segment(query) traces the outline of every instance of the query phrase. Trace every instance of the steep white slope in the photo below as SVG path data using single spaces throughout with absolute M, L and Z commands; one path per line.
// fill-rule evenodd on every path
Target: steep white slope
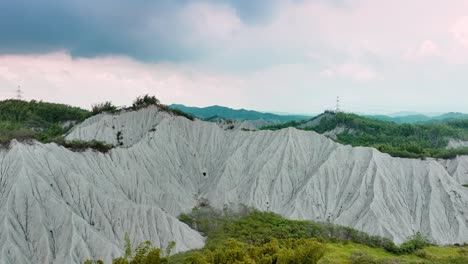
M 167 112 L 161 111 L 156 106 L 150 106 L 150 107 L 136 111 L 127 111 L 117 114 L 109 114 L 103 113 L 92 117 L 86 120 L 78 126 L 72 129 L 65 139 L 70 140 L 78 140 L 89 141 L 94 140 L 103 141 L 116 146 L 130 146 L 137 142 L 152 129 L 162 120 L 171 117 Z
M 217 122 L 218 126 L 226 130 L 249 130 L 254 131 L 259 129 L 263 127 L 269 126 L 276 125 L 280 124 L 280 122 L 270 121 L 272 120 L 265 120 L 261 119 L 259 120 L 246 120 L 242 121 L 230 120 L 222 120 Z
M 468 156 L 458 156 L 457 158 L 450 160 L 439 160 L 439 161 L 446 169 L 449 173 L 451 175 L 461 184 L 468 184 Z
M 143 189 L 122 188 L 119 184 L 131 184 L 134 177 L 125 175 L 125 163 L 120 170 L 116 166 L 117 162 L 127 158 L 127 154 L 122 155 L 123 149 L 114 151 L 110 156 L 94 152 L 74 153 L 53 144 L 44 145 L 40 144 L 28 145 L 13 142 L 9 151 L 0 151 L 0 180 L 1 184 L 0 237 L 0 263 L 80 263 L 89 258 L 102 258 L 109 264 L 112 258 L 122 255 L 124 233 L 128 232 L 136 244 L 149 239 L 158 246 L 165 247 L 172 240 L 177 241 L 176 250 L 181 251 L 203 246 L 203 239 L 199 234 L 164 211 L 155 203 L 143 202 L 145 194 Z M 119 177 L 127 178 L 120 182 Z
M 394 158 L 370 148 L 354 148 L 338 144 L 319 134 L 293 129 L 285 129 L 278 131 L 259 131 L 225 130 L 213 123 L 171 116 L 154 108 L 116 115 L 102 115 L 91 118 L 73 130 L 68 139 L 115 141 L 118 130 L 112 128 L 123 124 L 125 129 L 124 148 L 115 148 L 107 154 L 92 152 L 75 153 L 52 144 L 13 144 L 10 150 L 0 152 L 0 176 L 1 210 L 0 247 L 3 263 L 27 262 L 36 258 L 42 263 L 76 263 L 90 256 L 109 259 L 122 251 L 123 236 L 127 231 L 138 242 L 148 239 L 163 247 L 171 240 L 177 240 L 177 251 L 201 246 L 204 242 L 201 236 L 173 217 L 190 210 L 204 197 L 215 207 L 242 203 L 263 210 L 276 212 L 290 218 L 326 221 L 354 227 L 372 234 L 386 236 L 398 243 L 419 230 L 440 243 L 468 242 L 468 191 L 438 162 Z

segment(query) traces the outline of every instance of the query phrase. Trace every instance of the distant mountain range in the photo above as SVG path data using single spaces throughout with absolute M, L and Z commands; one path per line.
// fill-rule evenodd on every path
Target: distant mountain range
M 286 122 L 298 120 L 306 120 L 312 118 L 312 116 L 302 115 L 281 115 L 269 113 L 260 112 L 251 110 L 241 109 L 234 109 L 226 107 L 216 105 L 202 108 L 198 107 L 189 107 L 184 105 L 178 104 L 173 104 L 168 107 L 175 109 L 191 114 L 198 118 L 205 120 L 217 120 L 220 118 L 226 119 L 230 119 L 242 121 L 249 120 L 259 120 L 261 119 L 271 121 L 282 122 Z
M 447 113 L 436 116 L 431 116 L 420 114 L 416 114 L 400 116 L 378 115 L 363 115 L 369 118 L 378 120 L 395 122 L 400 124 L 405 123 L 421 123 L 440 122 L 449 121 L 453 120 L 468 119 L 468 114 L 460 113 L 455 113 Z
M 316 115 L 295 115 L 268 113 L 243 109 L 234 109 L 217 105 L 206 107 L 191 107 L 180 104 L 172 104 L 170 107 L 190 114 L 200 119 L 209 121 L 223 119 L 231 119 L 240 121 L 251 120 L 258 120 L 262 119 L 279 123 L 302 120 L 309 120 Z M 420 123 L 439 122 L 463 119 L 468 119 L 468 114 L 452 112 L 438 115 L 426 114 L 421 114 L 413 112 L 400 112 L 400 113 L 385 115 L 373 115 L 359 114 L 371 119 L 394 122 L 399 124 L 408 123 Z

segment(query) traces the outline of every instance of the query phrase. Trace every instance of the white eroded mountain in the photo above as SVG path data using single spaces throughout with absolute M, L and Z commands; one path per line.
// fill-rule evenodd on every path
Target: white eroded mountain
M 172 116 L 153 107 L 133 112 L 126 112 L 116 115 L 102 114 L 92 117 L 73 129 L 66 139 L 99 140 L 122 146 L 105 154 L 89 151 L 78 153 L 53 144 L 25 144 L 13 142 L 9 149 L 0 150 L 1 225 L 0 232 L 1 263 L 79 263 L 90 257 L 103 259 L 108 263 L 112 257 L 122 254 L 124 233 L 128 232 L 135 243 L 150 239 L 158 246 L 165 247 L 171 239 L 177 242 L 176 250 L 180 251 L 203 246 L 203 237 L 176 219 L 177 215 L 196 206 L 202 198 L 206 198 L 212 206 L 219 207 L 241 203 L 281 214 L 289 218 L 327 221 L 356 228 L 372 234 L 386 236 L 398 243 L 419 230 L 441 244 L 468 242 L 468 189 L 461 186 L 454 170 L 447 171 L 445 165 L 434 160 L 415 160 L 394 158 L 370 148 L 355 148 L 338 144 L 319 134 L 293 129 L 285 129 L 278 131 L 257 131 L 225 130 L 212 123 Z

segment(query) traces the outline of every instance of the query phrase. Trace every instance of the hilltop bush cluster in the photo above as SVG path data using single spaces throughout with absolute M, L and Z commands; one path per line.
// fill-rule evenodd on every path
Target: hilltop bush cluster
M 174 115 L 184 117 L 190 120 L 194 120 L 194 116 L 193 116 L 178 109 L 174 109 L 167 106 L 167 105 L 162 104 L 155 96 L 147 95 L 140 96 L 135 99 L 130 107 L 118 107 L 112 104 L 112 102 L 108 101 L 102 103 L 96 104 L 92 106 L 92 114 L 94 115 L 102 113 L 117 113 L 123 110 L 131 111 L 135 111 L 151 106 L 156 106 L 162 111 L 168 112 Z

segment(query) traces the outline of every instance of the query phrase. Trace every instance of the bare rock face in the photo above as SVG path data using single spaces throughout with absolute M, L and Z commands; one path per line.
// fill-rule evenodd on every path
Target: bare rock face
M 12 143 L 10 149 L 0 151 L 0 224 L 0 263 L 79 263 L 90 257 L 101 258 L 109 262 L 111 258 L 122 254 L 124 233 L 128 232 L 135 244 L 149 239 L 157 246 L 165 247 L 171 240 L 176 240 L 176 251 L 182 251 L 203 246 L 204 240 L 200 235 L 175 218 L 181 213 L 189 211 L 204 197 L 214 207 L 243 204 L 278 213 L 288 218 L 324 221 L 353 227 L 371 234 L 386 236 L 399 243 L 419 230 L 441 244 L 468 242 L 468 189 L 461 186 L 454 172 L 438 161 L 394 158 L 370 148 L 343 146 L 319 134 L 290 128 L 274 132 L 266 131 L 225 130 L 212 123 L 172 116 L 154 107 L 113 115 L 103 114 L 92 117 L 73 129 L 67 140 L 99 140 L 121 146 L 105 154 L 89 151 L 78 153 L 54 145 Z M 118 134 L 124 138 L 117 139 Z
M 463 184 L 467 185 L 468 183 L 468 156 L 458 156 L 457 158 L 450 160 L 439 160 L 439 161 L 446 169 L 450 175 L 461 184 Z
M 39 144 L 27 145 L 13 142 L 8 150 L 0 151 L 0 186 L 1 202 L 0 219 L 1 223 L 0 234 L 0 263 L 82 263 L 89 258 L 104 259 L 106 263 L 110 263 L 112 258 L 122 255 L 124 236 L 127 231 L 135 244 L 149 240 L 157 246 L 165 248 L 171 240 L 177 241 L 176 250 L 181 251 L 202 247 L 204 243 L 203 237 L 146 197 L 145 192 L 137 189 L 138 183 L 133 187 L 128 186 L 135 178 L 126 174 L 126 169 L 116 167 L 117 162 L 129 162 L 136 157 L 128 159 L 121 155 L 123 149 L 118 149 L 109 155 L 89 151 L 81 153 L 75 153 L 54 144 Z M 155 192 L 154 197 L 163 193 L 148 188 L 148 192 Z M 143 176 L 140 181 L 158 181 Z

